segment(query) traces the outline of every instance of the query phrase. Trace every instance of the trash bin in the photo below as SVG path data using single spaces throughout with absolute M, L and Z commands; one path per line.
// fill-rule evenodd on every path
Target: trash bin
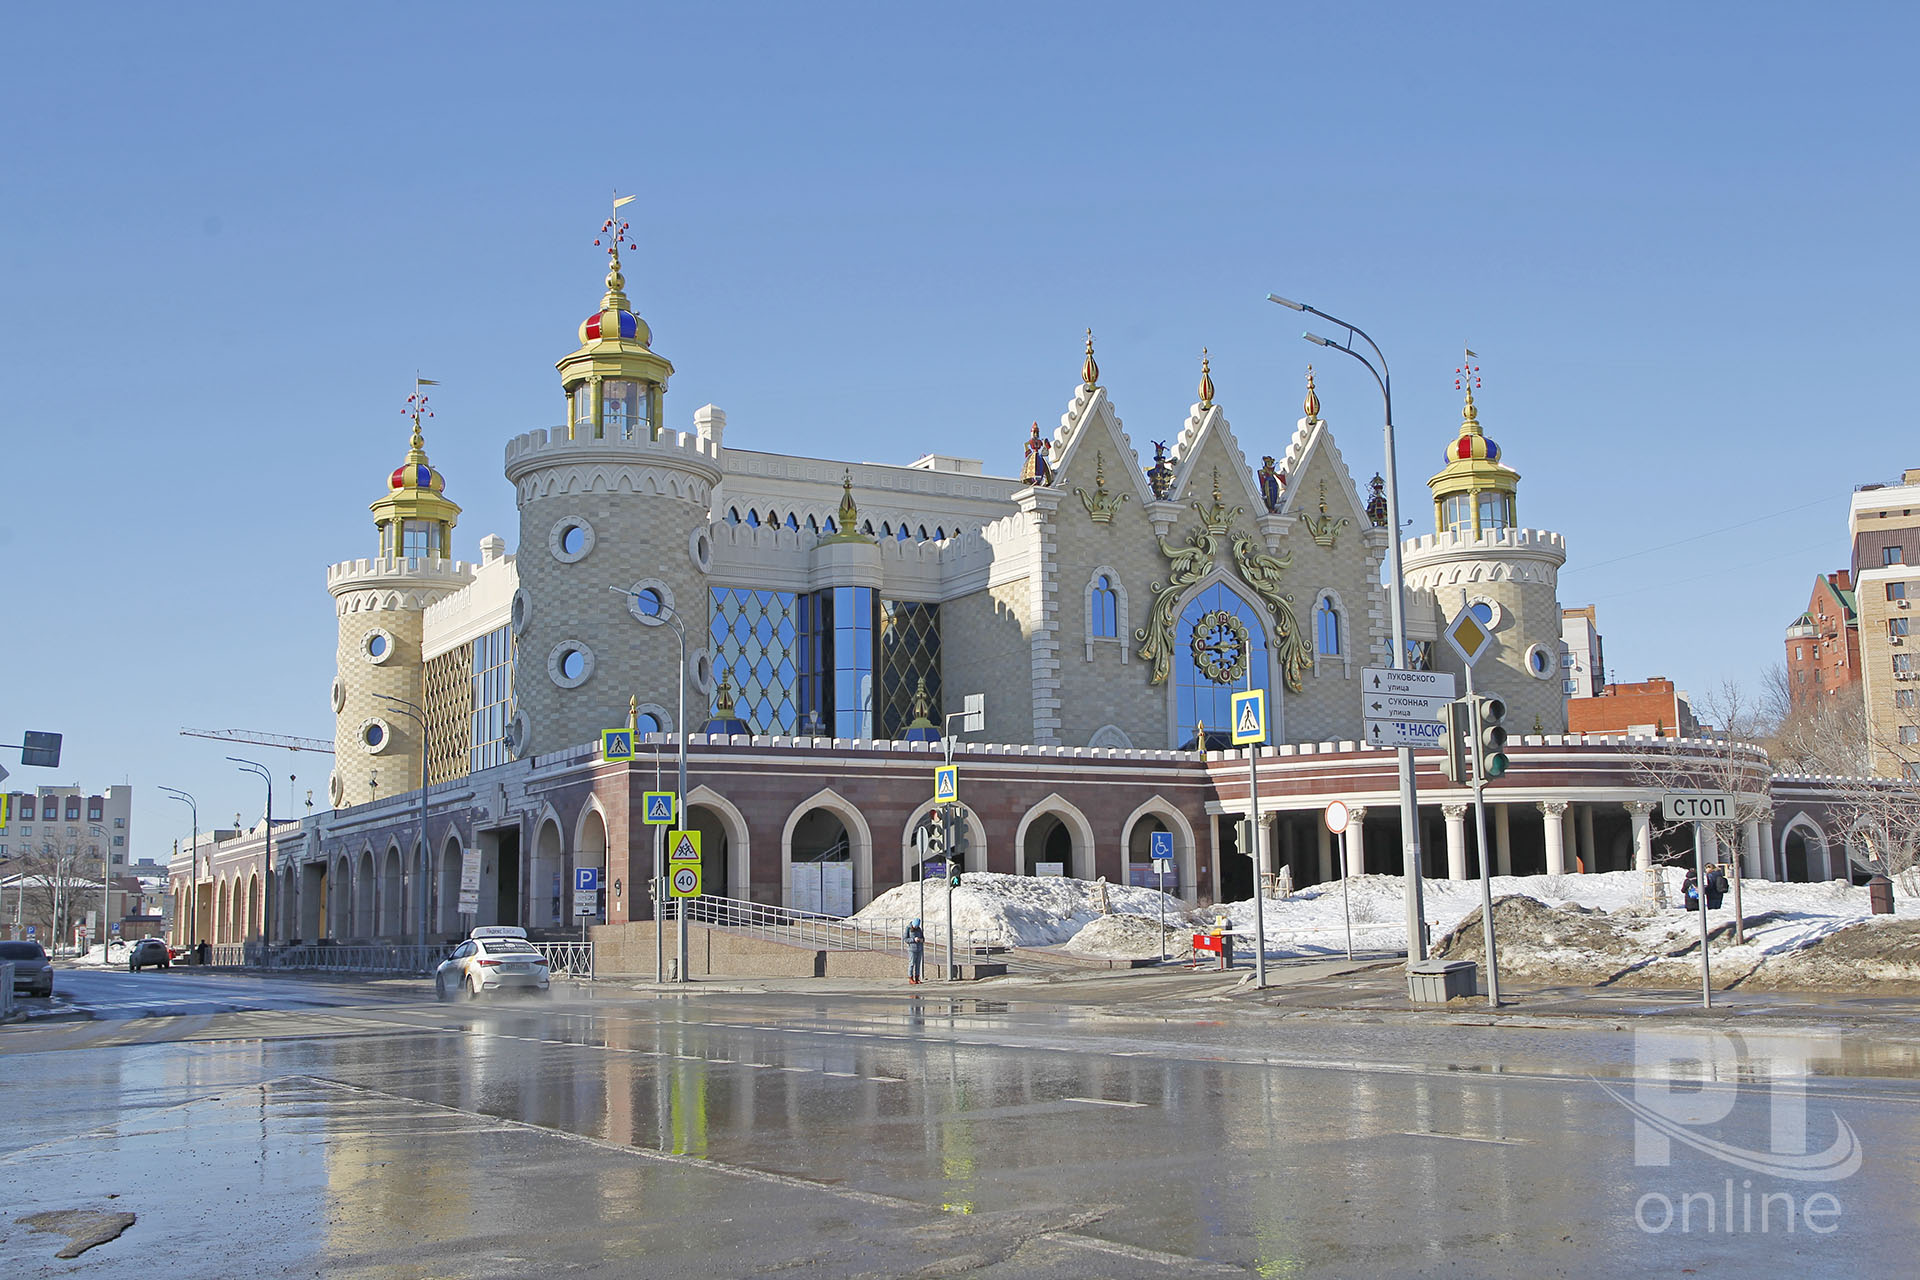
M 1884 874 L 1875 874 L 1868 880 L 1867 885 L 1871 914 L 1894 914 L 1894 901 L 1892 881 Z
M 1409 998 L 1415 1003 L 1443 1003 L 1455 998 L 1472 997 L 1478 993 L 1478 965 L 1475 961 L 1430 959 L 1416 963 L 1409 968 Z

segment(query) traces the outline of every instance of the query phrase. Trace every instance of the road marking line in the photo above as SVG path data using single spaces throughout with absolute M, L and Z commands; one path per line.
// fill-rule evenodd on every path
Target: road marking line
M 823 1071 L 824 1076 L 839 1078 L 857 1078 L 857 1073 L 851 1072 Z
M 1080 1097 L 1067 1097 L 1065 1101 L 1105 1106 L 1135 1109 L 1147 1107 L 1147 1103 L 1098 1098 Z
M 1526 1145 L 1530 1140 L 1449 1133 L 1433 1131 L 1398 1131 L 1404 1136 L 1430 1137 L 1497 1145 Z

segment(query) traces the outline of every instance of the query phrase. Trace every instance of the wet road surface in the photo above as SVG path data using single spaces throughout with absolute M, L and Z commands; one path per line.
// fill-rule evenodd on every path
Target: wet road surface
M 1632 1092 L 1634 1036 L 1617 1031 L 1360 1024 L 1263 1015 L 1206 987 L 1154 981 L 1016 998 L 600 993 L 596 997 L 436 1006 L 422 984 L 338 984 L 236 976 L 101 973 L 71 987 L 98 1020 L 0 1030 L 0 1172 L 10 1189 L 0 1259 L 5 1274 L 515 1276 L 581 1270 L 610 1275 L 1578 1275 L 1627 1273 L 1906 1274 L 1920 1161 L 1917 1051 L 1848 1036 L 1804 1089 L 1811 1149 L 1825 1148 L 1840 1116 L 1865 1150 L 1858 1172 L 1831 1184 L 1781 1181 L 1675 1143 L 1665 1166 L 1636 1166 L 1635 1120 L 1600 1084 Z M 1742 1041 L 1740 1065 L 1712 1136 L 1760 1152 L 1775 1144 L 1768 1063 L 1800 1050 Z M 76 1207 L 138 1213 L 126 1235 L 71 1262 L 51 1258 L 63 1239 L 27 1232 L 16 1217 Z M 1764 1234 L 1746 1196 L 1832 1194 L 1832 1232 L 1784 1231 L 1780 1200 Z M 1660 1226 L 1659 1205 L 1691 1196 L 1688 1231 Z M 1085 1003 L 1094 989 L 1153 993 L 1144 1001 Z

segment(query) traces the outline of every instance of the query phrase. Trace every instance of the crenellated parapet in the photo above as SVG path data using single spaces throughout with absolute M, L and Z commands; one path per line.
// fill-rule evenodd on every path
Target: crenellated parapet
M 1435 590 L 1449 586 L 1508 581 L 1556 586 L 1558 569 L 1566 559 L 1565 536 L 1555 532 L 1531 529 L 1504 529 L 1475 535 L 1462 531 L 1442 532 L 1405 540 L 1402 547 L 1406 586 L 1418 590 Z
M 705 508 L 724 473 L 720 441 L 697 432 L 660 431 L 657 436 L 626 438 L 569 436 L 564 428 L 523 432 L 508 443 L 505 453 L 505 475 L 515 485 L 520 506 L 539 498 L 600 492 L 670 497 Z
M 335 600 L 339 615 L 376 609 L 424 609 L 430 603 L 466 586 L 474 580 L 478 567 L 468 562 L 431 558 L 364 558 L 339 562 L 327 568 L 327 589 Z

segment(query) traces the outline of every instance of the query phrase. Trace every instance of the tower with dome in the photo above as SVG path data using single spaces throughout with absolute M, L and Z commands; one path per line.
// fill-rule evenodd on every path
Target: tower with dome
M 1564 733 L 1567 713 L 1561 678 L 1560 610 L 1556 576 L 1567 555 L 1563 535 L 1520 525 L 1517 498 L 1519 474 L 1506 464 L 1501 446 L 1484 432 L 1474 394 L 1480 374 L 1470 355 L 1456 374 L 1464 399 L 1460 429 L 1446 447 L 1443 468 L 1427 481 L 1434 499 L 1435 533 L 1408 540 L 1402 548 L 1406 587 L 1430 600 L 1440 626 L 1468 607 L 1494 634 L 1496 646 L 1475 669 L 1476 688 L 1502 697 L 1508 705 L 1506 723 L 1511 733 Z M 1443 642 L 1433 645 L 1433 667 L 1459 673 L 1459 657 Z

